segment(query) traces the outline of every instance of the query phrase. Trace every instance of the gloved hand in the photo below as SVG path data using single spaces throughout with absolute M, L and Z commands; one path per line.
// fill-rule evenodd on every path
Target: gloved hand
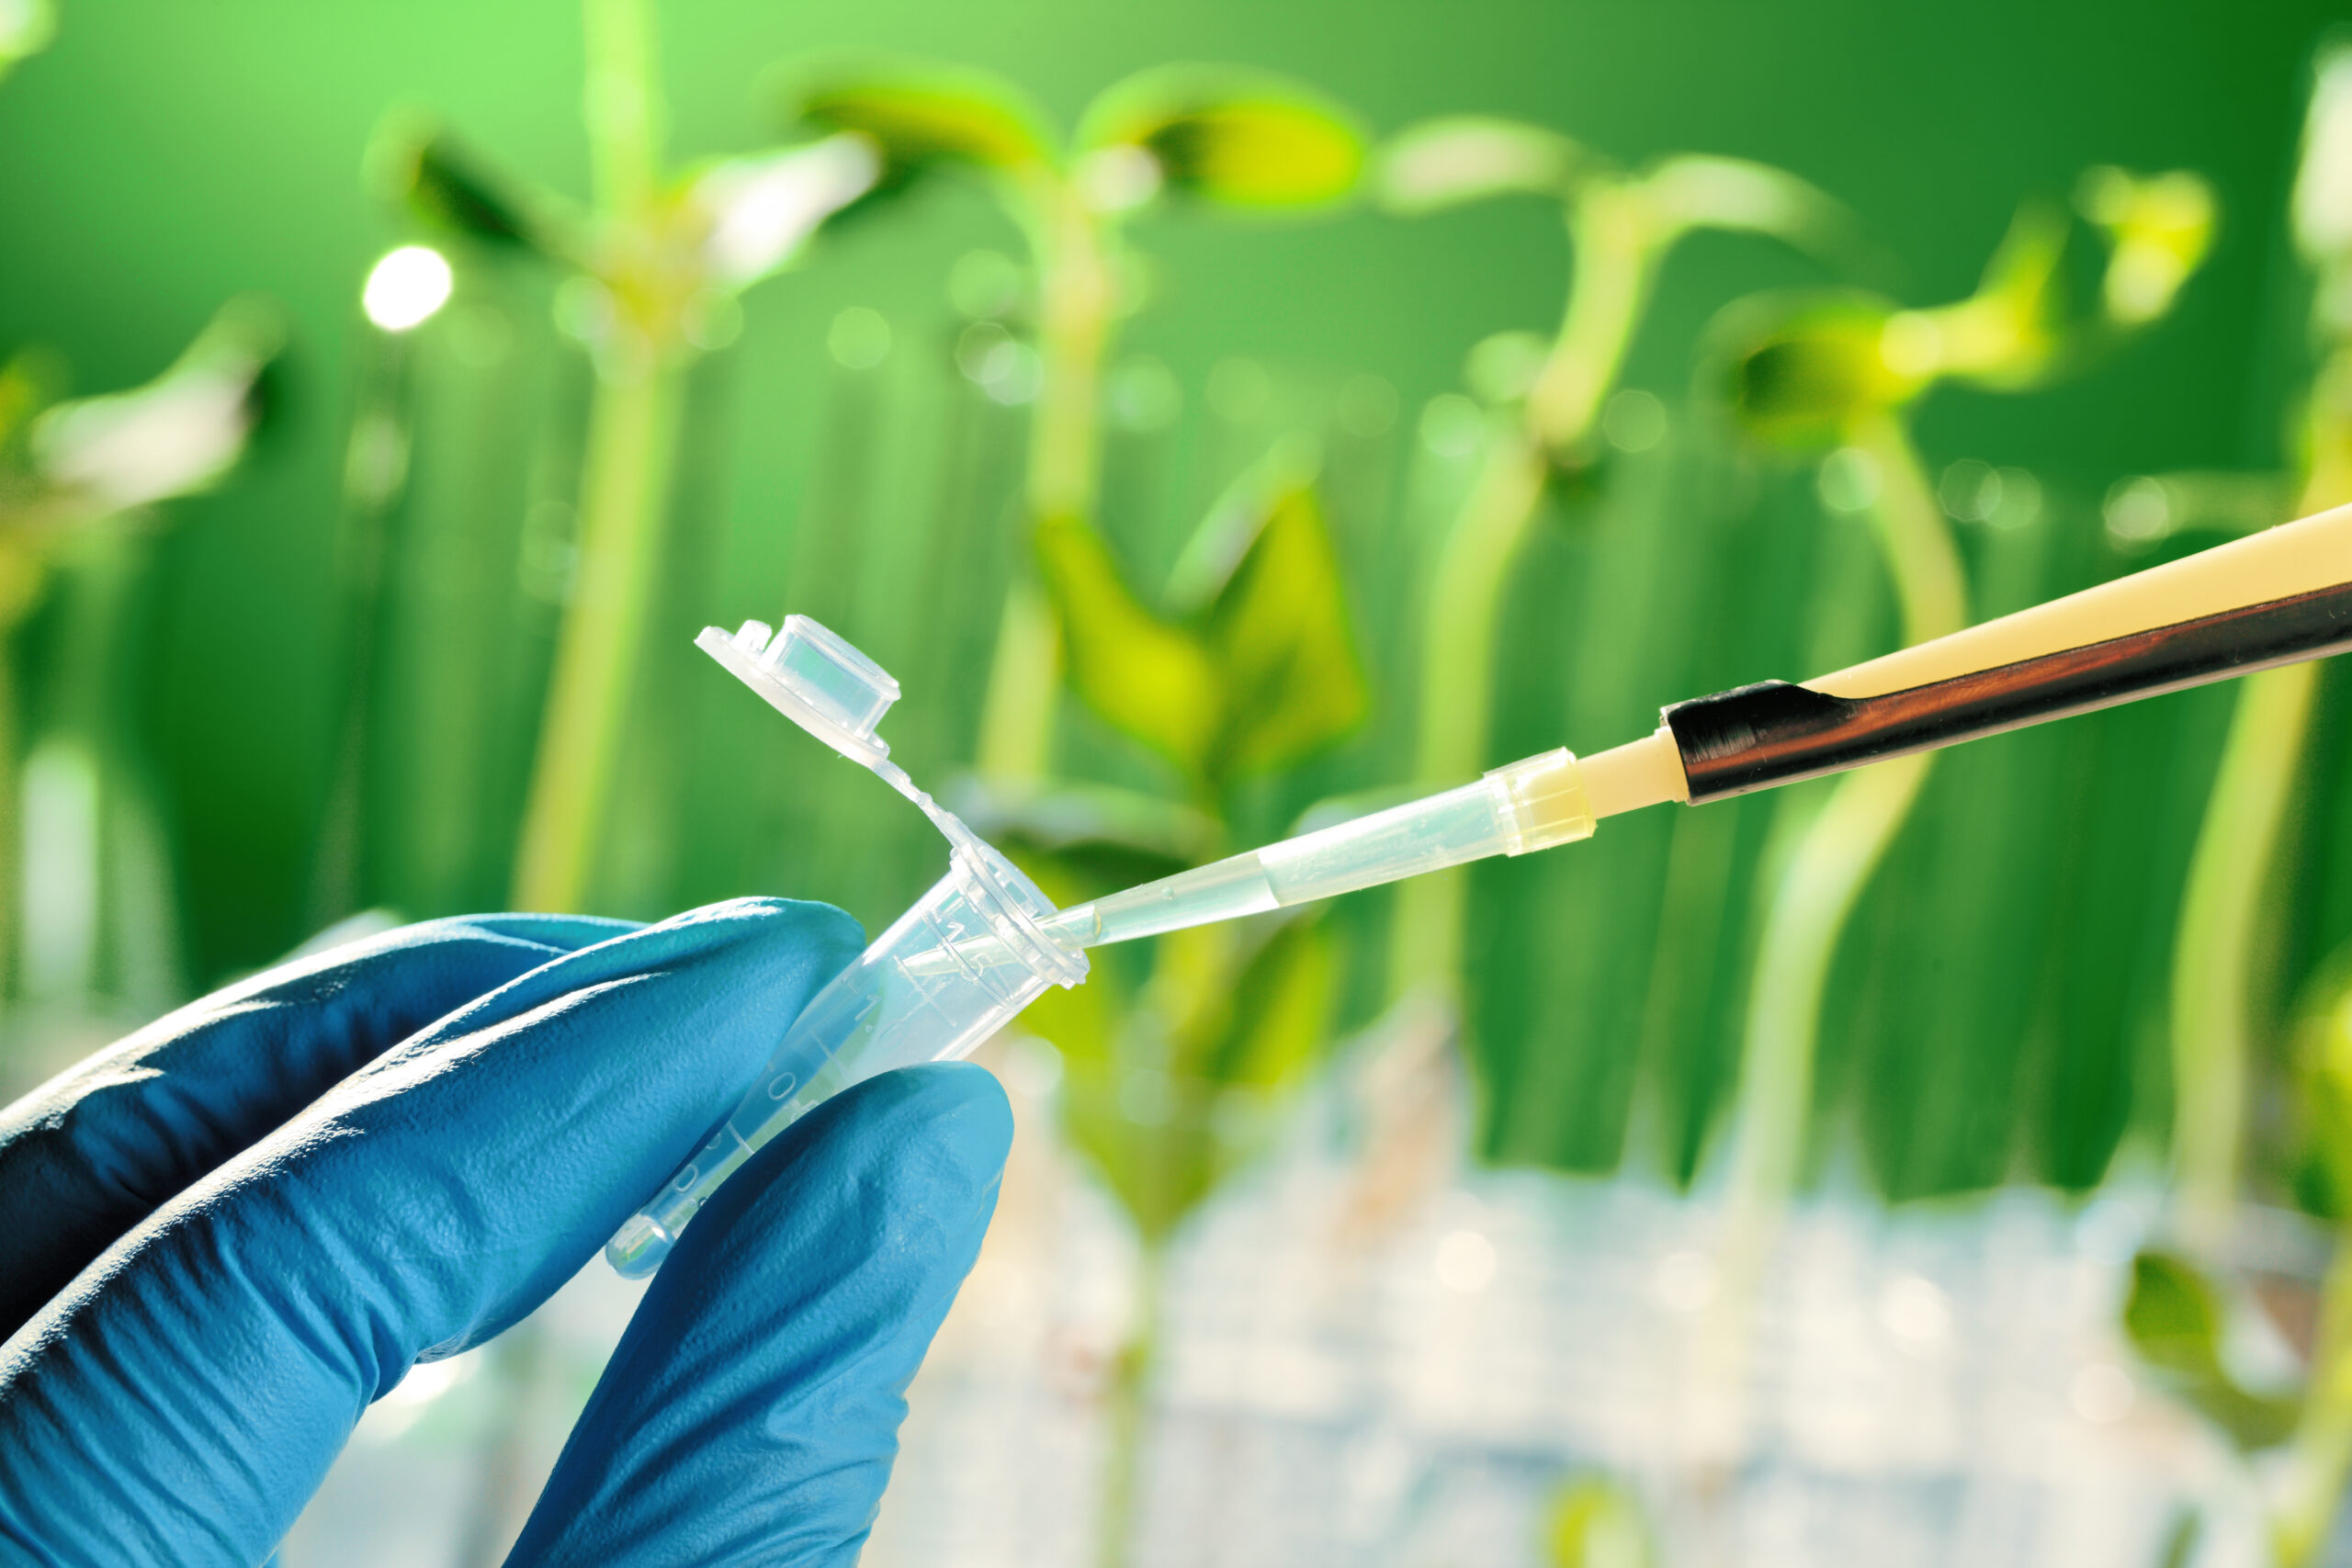
M 454 1354 L 507 1328 L 551 1294 L 710 1133 L 810 994 L 860 949 L 854 923 L 823 906 L 743 899 L 641 930 L 596 919 L 503 916 L 430 922 L 273 971 L 182 1010 L 0 1111 L 0 1559 L 47 1563 L 254 1563 L 268 1558 L 369 1404 L 421 1360 Z M 850 1563 L 865 1536 L 894 1455 L 903 1391 L 978 1249 L 1010 1140 L 1010 1111 L 992 1078 L 966 1065 L 888 1073 L 830 1101 L 760 1152 L 702 1211 L 651 1286 L 565 1450 L 509 1563 Z

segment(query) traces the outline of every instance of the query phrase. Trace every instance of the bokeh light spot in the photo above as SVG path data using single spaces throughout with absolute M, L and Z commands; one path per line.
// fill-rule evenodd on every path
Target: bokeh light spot
M 1474 1293 L 1485 1289 L 1496 1273 L 1497 1255 L 1491 1241 L 1476 1231 L 1462 1230 L 1451 1233 L 1440 1243 L 1433 1269 L 1440 1285 L 1461 1293 Z
M 454 276 L 448 262 L 431 247 L 413 245 L 398 248 L 383 257 L 369 273 L 363 292 L 362 307 L 370 322 L 388 333 L 401 333 L 413 329 L 433 316 L 447 302 L 454 288 Z
M 1625 389 L 1611 397 L 1603 411 L 1601 423 L 1603 434 L 1615 448 L 1630 454 L 1647 451 L 1657 446 L 1666 434 L 1668 415 L 1663 401 L 1651 392 L 1637 389 Z
M 833 319 L 827 336 L 828 351 L 838 365 L 854 371 L 876 367 L 888 355 L 892 344 L 892 333 L 888 321 L 878 311 L 865 306 L 851 306 L 841 310 Z

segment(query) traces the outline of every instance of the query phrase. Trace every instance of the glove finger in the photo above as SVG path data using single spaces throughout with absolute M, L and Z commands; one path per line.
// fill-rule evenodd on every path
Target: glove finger
M 106 1248 L 168 1199 L 277 1127 L 342 1078 L 427 1023 L 556 957 L 632 931 L 631 923 L 582 918 L 488 916 L 424 922 L 265 973 L 183 1008 L 73 1067 L 0 1111 L 0 1203 L 9 1215 L 8 1267 L 0 1270 L 0 1339 L 14 1332 Z
M 492 1337 L 541 1303 L 694 1151 L 744 1088 L 809 994 L 857 952 L 854 922 L 824 907 L 745 899 L 687 915 L 548 963 L 424 1030 L 331 1089 L 311 1106 L 164 1205 L 89 1268 L 0 1349 L 0 1539 L 57 1562 L 250 1563 L 267 1556 L 321 1479 L 367 1404 L 395 1386 L 415 1359 L 451 1353 Z
M 993 1207 L 1012 1130 L 1009 1107 L 994 1078 L 977 1066 L 954 1063 L 887 1073 L 829 1101 L 754 1156 L 700 1212 L 655 1280 L 593 1395 L 508 1562 L 509 1567 L 743 1563 L 851 1564 L 865 1540 L 895 1456 L 906 1388 L 976 1256 Z

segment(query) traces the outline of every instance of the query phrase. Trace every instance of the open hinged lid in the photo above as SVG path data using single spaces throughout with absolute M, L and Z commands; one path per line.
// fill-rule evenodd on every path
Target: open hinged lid
M 888 758 L 888 747 L 875 734 L 880 721 L 901 693 L 897 680 L 852 645 L 807 615 L 792 615 L 777 631 L 758 621 L 748 621 L 731 636 L 718 626 L 706 627 L 695 642 L 785 716 L 838 752 L 872 769 Z
M 989 890 L 984 902 L 1007 953 L 1059 986 L 1075 985 L 1088 971 L 1082 952 L 1058 944 L 1041 926 L 1057 910 L 1032 881 L 957 818 L 916 786 L 903 769 L 888 760 L 888 747 L 875 731 L 901 690 L 894 677 L 854 646 L 809 617 L 794 614 L 776 630 L 751 620 L 731 635 L 717 626 L 705 628 L 695 643 L 785 716 L 839 753 L 865 766 L 916 805 L 949 841 L 952 863 Z

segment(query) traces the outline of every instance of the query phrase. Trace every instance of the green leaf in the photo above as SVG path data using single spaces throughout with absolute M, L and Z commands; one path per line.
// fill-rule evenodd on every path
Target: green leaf
M 1204 612 L 1180 622 L 1156 615 L 1130 591 L 1099 534 L 1074 519 L 1046 519 L 1036 533 L 1043 576 L 1060 614 L 1067 671 L 1074 691 L 1108 723 L 1170 758 L 1194 784 L 1211 795 L 1236 776 L 1293 765 L 1351 730 L 1368 706 L 1366 687 L 1353 648 L 1338 561 L 1311 488 L 1276 491 L 1257 520 L 1238 561 Z
M 803 130 L 857 133 L 872 141 L 883 160 L 879 187 L 894 190 L 941 164 L 958 164 L 1002 173 L 1020 173 L 1054 164 L 1053 139 L 1044 117 L 1017 87 L 988 72 L 939 62 L 887 55 L 854 53 L 819 56 L 786 64 L 777 73 L 776 99 L 786 122 Z
M 1839 294 L 1766 298 L 1740 302 L 1724 312 L 1712 334 L 1718 346 L 1713 355 L 1732 415 L 1743 431 L 1758 440 L 1798 450 L 1817 450 L 1839 445 L 1860 420 L 1905 402 L 1926 385 L 1925 377 L 1899 371 L 1888 362 L 1889 326 L 1899 314 L 1886 302 L 1866 295 Z
M 1202 639 L 1189 629 L 1165 623 L 1139 603 L 1125 583 L 1105 544 L 1094 530 L 1073 517 L 1051 517 L 1039 523 L 1035 541 L 1042 574 L 1059 614 L 1068 676 L 1074 691 L 1108 723 L 1164 754 L 1195 782 L 1204 779 L 1218 737 L 1225 705 L 1220 671 Z
M 1726 312 L 1719 337 L 1732 343 L 1726 388 L 1734 413 L 1748 433 L 1781 445 L 1813 449 L 1842 440 L 1860 418 L 1906 403 L 1937 379 L 1960 378 L 1994 390 L 2017 391 L 2042 386 L 2080 365 L 2131 311 L 2162 310 L 2202 250 L 2196 209 L 2201 186 L 2168 186 L 2158 196 L 2116 174 L 2083 198 L 2114 219 L 2117 243 L 2143 246 L 2139 261 L 2110 264 L 2110 281 L 2122 302 L 2088 324 L 2071 320 L 2064 262 L 2076 230 L 2063 209 L 2031 200 L 2021 206 L 1972 296 L 1947 305 L 1903 310 L 1872 297 L 1847 294 L 1745 301 Z
M 2109 318 L 2119 326 L 2136 327 L 2156 320 L 2169 310 L 2180 288 L 2210 254 L 2217 226 L 2217 201 L 2210 184 L 2190 171 L 2178 170 L 2143 177 L 2109 165 L 2087 170 L 2076 189 L 2076 210 L 2104 233 L 2110 250 L 2102 287 L 2102 305 Z
M 863 137 L 843 134 L 780 151 L 720 162 L 696 172 L 685 185 L 684 202 L 701 223 L 701 249 L 706 274 L 715 282 L 729 288 L 741 288 L 782 267 L 825 220 L 869 190 L 882 173 L 871 142 Z
M 1666 240 L 1698 228 L 1771 235 L 1834 265 L 1871 259 L 1860 224 L 1849 209 L 1810 183 L 1772 166 L 1743 159 L 1695 154 L 1676 154 L 1653 163 L 1642 178 L 1643 192 Z
M 1204 1063 L 1203 1076 L 1216 1084 L 1269 1091 L 1292 1084 L 1317 1057 L 1329 1036 L 1335 998 L 1336 966 L 1329 938 L 1317 919 L 1295 919 L 1284 923 L 1252 956 L 1231 989 L 1230 1023 Z
M 2312 1175 L 2317 1178 L 2319 1207 L 2330 1217 L 2340 1221 L 2352 1215 L 2352 944 L 2331 954 L 2309 986 L 2296 1030 L 2296 1061 L 2303 1091 L 2296 1098 Z
M 2219 1343 L 2222 1329 L 2220 1307 L 2209 1284 L 2193 1266 L 2173 1254 L 2145 1249 L 2133 1259 L 2132 1288 L 2124 1308 L 2124 1325 L 2140 1355 L 2154 1367 L 2171 1372 L 2198 1376 L 2215 1375 L 2220 1370 Z
M 1216 781 L 1291 766 L 1341 738 L 1358 725 L 1368 706 L 1367 689 L 1350 631 L 1344 581 L 1315 491 L 1300 487 L 1283 493 L 1206 615 L 1204 632 L 1222 677 L 1225 714 L 1209 772 Z
M 0 454 L 5 454 L 15 437 L 28 426 L 35 415 L 57 399 L 65 378 L 65 367 L 61 357 L 52 351 L 37 347 L 20 350 L 0 367 Z
M 1600 165 L 1576 142 L 1547 129 L 1513 120 L 1484 117 L 1450 117 L 1412 126 L 1391 140 L 1381 152 L 1373 182 L 1378 202 L 1388 211 L 1419 216 L 1503 194 L 1533 194 L 1566 198 L 1582 177 Z
M 63 402 L 43 412 L 31 432 L 32 453 L 43 481 L 91 514 L 108 514 L 209 488 L 234 465 L 266 412 L 266 374 L 284 344 L 281 311 L 267 300 L 248 297 L 230 301 L 164 375 L 130 391 Z
M 1976 292 L 1966 299 L 1935 309 L 1904 313 L 1911 345 L 1901 356 L 1922 375 L 1962 377 L 1995 390 L 2021 390 L 2045 383 L 2063 367 L 2062 353 L 2068 344 L 2068 302 L 2062 266 L 2072 225 L 2064 211 L 2042 200 L 2023 203 L 1986 267 Z
M 545 203 L 497 172 L 428 117 L 401 112 L 388 118 L 372 141 L 367 158 L 370 183 L 389 199 L 400 203 L 431 226 L 492 248 L 526 251 L 553 257 L 568 255 L 571 248 L 553 220 L 537 210 Z
M 1322 443 L 1308 432 L 1294 431 L 1275 439 L 1260 459 L 1245 468 L 1209 505 L 1170 569 L 1162 596 L 1164 604 L 1175 615 L 1197 616 L 1227 587 L 1243 557 L 1260 536 L 1276 507 L 1294 491 L 1312 486 L 1321 468 Z
M 2123 1325 L 2142 1359 L 2163 1375 L 2179 1395 L 2224 1431 L 2245 1450 L 2274 1446 L 2292 1433 L 2298 1412 L 2293 1402 L 2244 1391 L 2228 1374 L 2222 1360 L 2222 1313 L 2218 1294 L 2193 1265 L 2177 1255 L 2148 1248 L 2133 1258 L 2132 1284 L 2123 1310 Z
M 1602 1476 L 1586 1476 L 1564 1485 L 1552 1502 L 1544 1537 L 1548 1559 L 1555 1568 L 1650 1568 L 1655 1560 L 1650 1535 L 1640 1504 L 1627 1489 Z
M 1329 206 L 1351 195 L 1364 164 L 1365 141 L 1352 116 L 1307 86 L 1275 73 L 1228 66 L 1178 64 L 1139 73 L 1105 91 L 1088 112 L 1079 140 L 1088 157 L 1080 172 L 1100 207 L 1116 210 L 1147 200 L 1155 186 L 1217 205 L 1268 211 Z M 1151 166 L 1141 169 L 1119 154 L 1131 150 L 1148 153 Z M 1106 169 L 1113 178 L 1090 178 Z

